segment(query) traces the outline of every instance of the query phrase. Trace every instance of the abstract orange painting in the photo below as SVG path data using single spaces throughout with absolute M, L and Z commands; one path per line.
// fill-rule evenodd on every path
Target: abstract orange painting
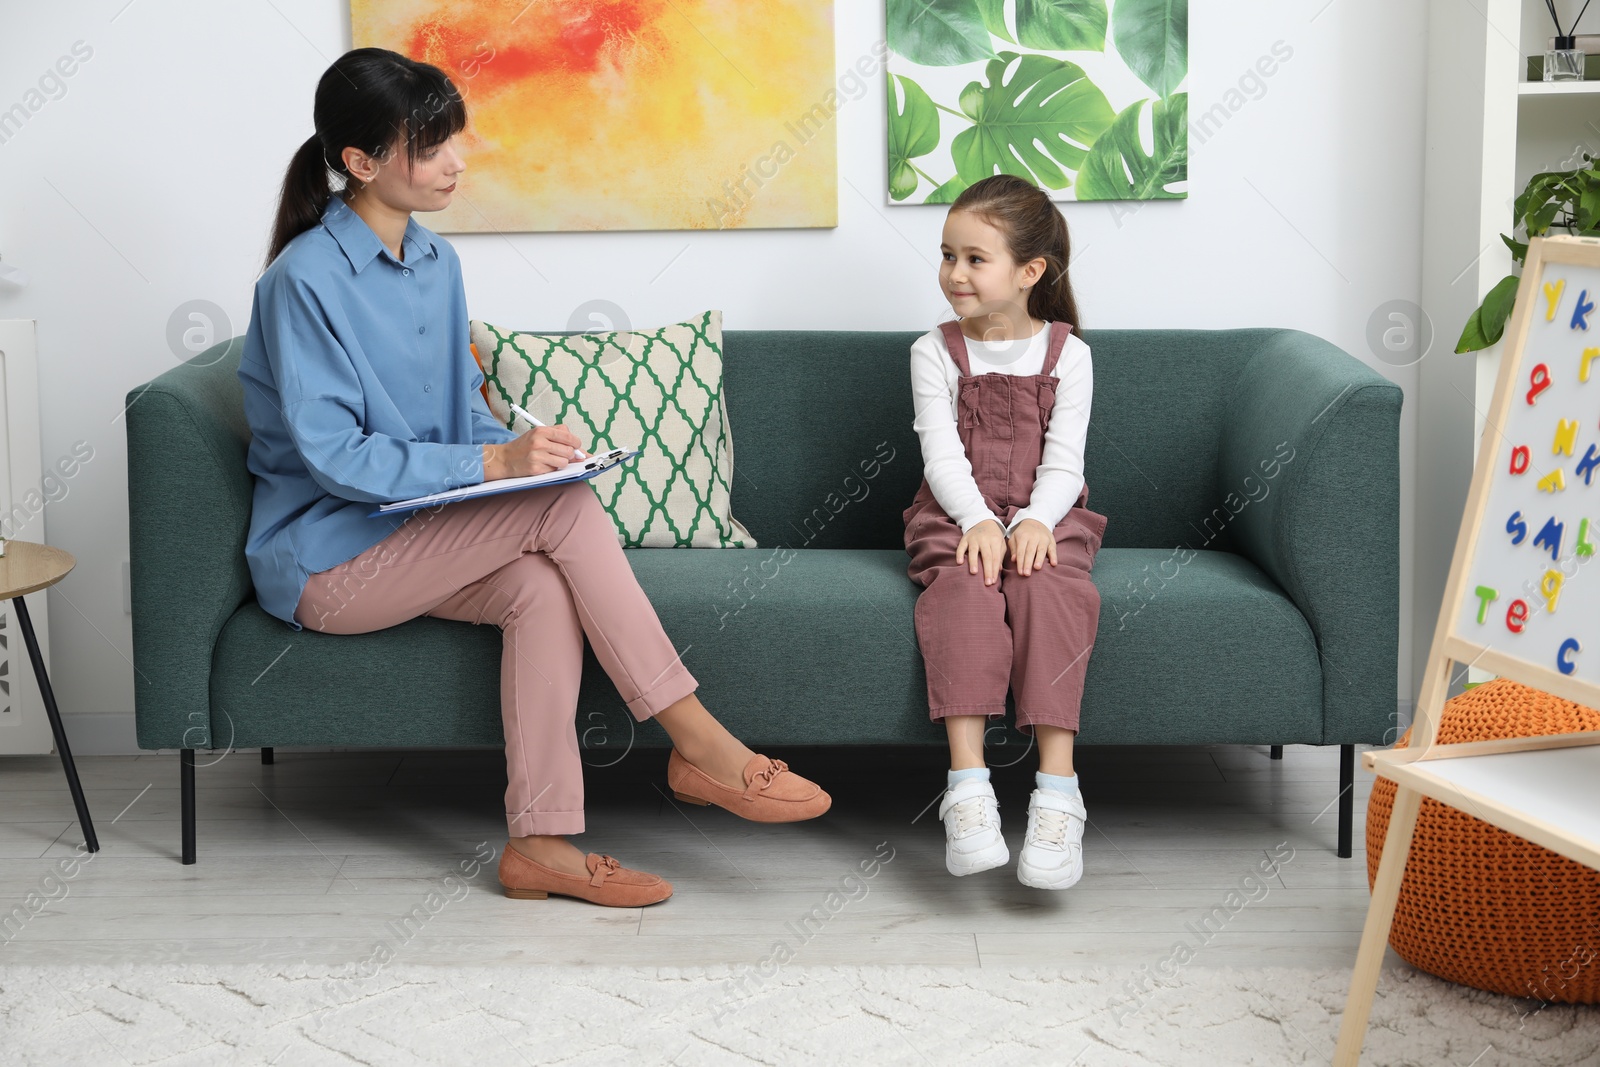
M 427 226 L 439 232 L 726 229 L 837 226 L 836 136 L 832 0 L 351 0 L 352 47 L 384 47 L 439 67 L 451 76 L 466 101 L 469 123 L 460 140 L 467 164 L 451 206 L 428 217 Z

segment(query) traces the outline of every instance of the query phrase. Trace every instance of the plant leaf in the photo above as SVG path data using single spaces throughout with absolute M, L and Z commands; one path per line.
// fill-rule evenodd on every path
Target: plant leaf
M 1513 224 L 1525 220 L 1528 214 L 1547 203 L 1554 197 L 1562 193 L 1567 179 L 1572 176 L 1568 172 L 1543 172 L 1530 178 L 1522 194 L 1517 197 L 1513 204 Z
M 1025 47 L 1038 49 L 1104 51 L 1108 17 L 1105 0 L 1017 0 L 1016 15 L 1019 42 Z
M 1146 100 L 1135 101 L 1120 113 L 1109 130 L 1098 138 L 1077 177 L 1076 196 L 1080 200 L 1183 198 L 1187 193 L 1170 191 L 1167 187 L 1187 178 L 1187 92 L 1154 102 L 1152 110 L 1153 153 L 1146 154 L 1139 139 L 1139 114 Z
M 1481 350 L 1495 344 L 1503 335 L 1505 323 L 1511 310 L 1519 282 L 1518 276 L 1508 275 L 1495 285 L 1485 297 L 1482 305 L 1471 313 L 1454 350 L 1458 353 Z
M 1578 210 L 1576 214 L 1576 227 L 1580 230 L 1589 230 L 1595 226 L 1597 217 L 1600 217 L 1600 187 L 1591 186 L 1582 191 L 1578 198 Z
M 1528 237 L 1539 236 L 1546 234 L 1552 222 L 1563 206 L 1562 202 L 1553 201 L 1543 205 L 1526 219 Z
M 1483 335 L 1490 345 L 1501 339 L 1507 321 L 1512 310 L 1519 279 L 1514 275 L 1508 275 L 1495 285 L 1486 296 L 1482 305 L 1480 318 Z
M 1043 55 L 1003 51 L 985 67 L 986 85 L 972 84 L 962 95 L 962 109 L 974 117 L 974 125 L 955 136 L 950 148 L 958 173 L 968 185 L 999 172 L 1017 174 L 1045 187 L 1062 189 L 1071 183 L 1064 170 L 1079 170 L 1096 140 L 1111 124 L 1115 115 L 1105 96 L 1075 64 Z M 1009 82 L 1005 81 L 1008 68 L 1012 71 Z
M 1488 347 L 1493 343 L 1484 339 L 1481 322 L 1481 307 L 1471 313 L 1458 340 L 1454 352 L 1461 353 L 1480 350 Z
M 889 179 L 891 197 L 895 200 L 903 200 L 914 192 L 918 184 L 918 175 L 908 160 L 931 153 L 938 145 L 940 137 L 939 112 L 929 95 L 910 77 L 890 73 L 887 86 Z M 904 109 L 897 107 L 895 87 L 898 82 Z
M 929 66 L 952 66 L 995 57 L 989 35 L 976 0 L 888 0 L 886 18 L 888 48 L 918 64 Z
M 1524 263 L 1528 247 L 1527 243 L 1516 241 L 1510 237 L 1502 234 L 1501 238 L 1511 252 L 1514 261 L 1520 264 Z
M 1112 13 L 1113 38 L 1117 52 L 1137 77 L 1160 97 L 1170 97 L 1187 74 L 1187 0 L 1116 0 Z

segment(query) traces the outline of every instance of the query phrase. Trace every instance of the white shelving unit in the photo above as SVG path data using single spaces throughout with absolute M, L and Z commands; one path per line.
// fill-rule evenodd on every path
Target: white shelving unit
M 1600 81 L 1593 82 L 1586 81 L 1582 82 L 1522 82 L 1518 83 L 1518 93 L 1523 96 L 1556 95 L 1576 95 L 1600 93 Z
M 1502 207 L 1492 235 L 1509 232 L 1511 203 L 1533 175 L 1547 169 L 1569 169 L 1581 163 L 1583 149 L 1600 156 L 1600 81 L 1566 82 L 1526 82 L 1526 57 L 1543 53 L 1554 30 L 1542 0 L 1489 0 L 1487 28 L 1492 46 L 1487 58 L 1496 63 L 1500 54 L 1513 56 L 1512 90 L 1515 105 L 1507 108 L 1500 100 L 1488 101 L 1487 93 L 1503 94 L 1508 90 L 1499 71 L 1486 81 L 1485 111 L 1501 128 L 1499 145 L 1515 147 L 1506 160 L 1512 164 L 1509 187 L 1485 182 L 1486 201 Z M 1481 433 L 1484 412 L 1493 390 L 1501 350 L 1498 344 L 1480 355 L 1475 394 L 1478 413 L 1473 436 L 1474 453 Z M 1477 300 L 1514 265 L 1497 236 L 1494 243 L 1501 253 Z M 1572 20 L 1583 6 L 1581 0 L 1557 0 L 1556 8 L 1563 21 Z M 1589 32 L 1600 23 L 1600 9 L 1592 9 L 1578 32 Z M 1461 321 L 1453 325 L 1458 335 Z M 1513 55 L 1511 41 L 1518 41 Z
M 1441 602 L 1448 562 L 1499 365 L 1500 345 L 1470 356 L 1452 351 L 1467 318 L 1488 291 L 1516 265 L 1498 235 L 1511 232 L 1513 202 L 1533 173 L 1579 165 L 1583 149 L 1600 156 L 1600 82 L 1547 83 L 1526 81 L 1527 56 L 1543 53 L 1554 30 L 1543 0 L 1483 0 L 1481 8 L 1454 0 L 1430 0 L 1424 193 L 1422 303 L 1436 332 L 1430 355 L 1419 364 L 1417 562 L 1413 591 L 1418 606 Z M 1421 678 L 1432 636 L 1430 611 L 1418 610 L 1413 677 Z M 1583 0 L 1555 0 L 1564 23 L 1577 15 Z M 1600 6 L 1585 14 L 1579 33 L 1600 31 Z M 1473 668 L 1467 680 L 1482 681 L 1494 675 Z

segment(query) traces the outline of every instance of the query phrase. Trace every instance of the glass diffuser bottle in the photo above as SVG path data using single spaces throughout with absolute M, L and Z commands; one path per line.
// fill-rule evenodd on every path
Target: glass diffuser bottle
M 1576 47 L 1576 36 L 1556 36 L 1554 40 L 1554 47 L 1545 51 L 1543 77 L 1544 82 L 1584 81 L 1585 53 Z

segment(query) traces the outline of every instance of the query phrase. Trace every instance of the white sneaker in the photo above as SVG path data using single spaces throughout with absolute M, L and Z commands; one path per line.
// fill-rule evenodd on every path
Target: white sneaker
M 997 801 L 991 783 L 987 780 L 968 778 L 947 789 L 939 809 L 946 831 L 946 866 L 952 875 L 963 876 L 995 868 L 1008 862 L 1010 854 L 1001 832 Z
M 1018 879 L 1022 884 L 1037 888 L 1058 890 L 1068 888 L 1080 881 L 1083 871 L 1081 842 L 1087 813 L 1080 791 L 1069 796 L 1053 790 L 1035 788 L 1030 800 L 1027 830 L 1017 869 Z

